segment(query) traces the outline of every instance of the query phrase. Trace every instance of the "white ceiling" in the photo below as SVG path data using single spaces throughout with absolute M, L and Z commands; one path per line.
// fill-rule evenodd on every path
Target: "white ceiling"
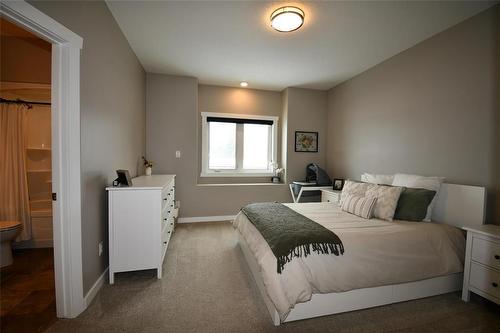
M 203 1 L 199 2 L 182 1 L 178 2 L 153 1 L 149 2 L 133 1 L 107 1 L 108 6 L 137 56 L 147 72 L 171 74 L 197 77 L 200 83 L 231 86 L 237 86 L 242 79 L 248 81 L 251 88 L 279 90 L 292 86 L 319 89 L 328 89 L 350 78 L 445 29 L 491 6 L 494 2 L 468 1 L 433 1 L 386 1 L 307 2 L 297 3 L 305 12 L 305 24 L 299 31 L 288 33 L 275 32 L 269 25 L 269 17 L 272 11 L 283 4 L 294 4 L 289 2 L 238 1 L 228 2 Z

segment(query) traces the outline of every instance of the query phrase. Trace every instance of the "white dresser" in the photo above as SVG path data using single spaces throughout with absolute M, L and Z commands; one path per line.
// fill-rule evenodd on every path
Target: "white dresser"
M 467 232 L 467 237 L 466 254 L 464 272 L 464 280 L 462 294 L 462 300 L 469 301 L 470 291 L 489 299 L 500 305 L 500 226 L 492 225 L 483 225 L 473 227 L 464 227 Z
M 120 272 L 149 269 L 157 269 L 158 280 L 162 277 L 162 265 L 170 238 L 174 229 L 174 220 L 178 213 L 175 207 L 175 175 L 154 175 L 150 176 L 143 176 L 132 179 L 132 187 L 108 187 L 109 207 L 109 283 L 114 284 L 114 273 Z

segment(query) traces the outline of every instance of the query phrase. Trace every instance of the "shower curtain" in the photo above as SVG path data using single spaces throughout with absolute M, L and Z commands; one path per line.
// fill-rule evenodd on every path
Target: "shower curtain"
M 13 220 L 20 221 L 23 227 L 20 235 L 17 240 L 27 240 L 31 239 L 31 225 L 26 163 L 25 144 L 28 106 L 19 104 L 6 104 L 2 103 L 0 114 L 0 220 Z

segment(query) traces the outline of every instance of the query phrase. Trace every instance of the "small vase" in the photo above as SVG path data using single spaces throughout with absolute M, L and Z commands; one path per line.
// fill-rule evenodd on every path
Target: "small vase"
M 152 168 L 150 167 L 146 167 L 145 170 L 145 175 L 147 176 L 151 176 L 152 174 Z

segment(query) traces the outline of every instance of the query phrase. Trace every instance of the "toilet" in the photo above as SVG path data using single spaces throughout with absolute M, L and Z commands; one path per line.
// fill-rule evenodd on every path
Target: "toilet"
M 12 256 L 11 242 L 18 236 L 21 231 L 22 226 L 20 221 L 0 221 L 0 237 L 1 245 L 0 252 L 1 250 L 0 257 L 0 267 L 4 267 L 12 264 L 13 261 Z

